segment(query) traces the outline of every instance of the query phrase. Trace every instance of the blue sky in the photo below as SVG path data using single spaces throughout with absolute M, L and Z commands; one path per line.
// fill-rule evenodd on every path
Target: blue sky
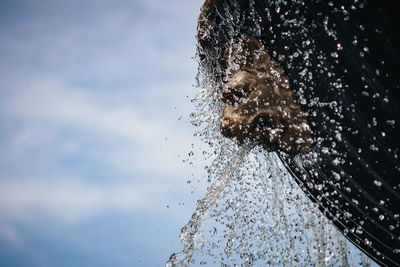
M 180 229 L 188 219 L 197 199 L 205 189 L 204 161 L 198 154 L 206 147 L 193 136 L 195 129 L 188 123 L 188 116 L 194 109 L 190 101 L 196 90 L 193 86 L 198 65 L 194 59 L 196 22 L 202 0 L 82 1 L 21 0 L 0 2 L 0 255 L 0 266 L 162 266 L 171 253 L 181 248 L 178 236 Z M 194 165 L 188 164 L 187 153 L 195 149 Z M 195 185 L 186 183 L 189 179 L 201 181 Z

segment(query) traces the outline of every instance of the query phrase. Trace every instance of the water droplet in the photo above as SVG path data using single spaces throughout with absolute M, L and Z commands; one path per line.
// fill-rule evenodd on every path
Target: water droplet
M 377 147 L 373 144 L 369 146 L 371 147 L 370 148 L 371 150 L 376 152 L 379 151 L 379 148 Z
M 363 91 L 360 93 L 364 96 L 369 96 L 369 93 L 367 91 Z
M 382 185 L 382 182 L 377 180 L 374 180 L 374 184 L 379 187 Z
M 393 120 L 387 120 L 386 122 L 387 124 L 392 126 L 395 125 L 395 121 Z

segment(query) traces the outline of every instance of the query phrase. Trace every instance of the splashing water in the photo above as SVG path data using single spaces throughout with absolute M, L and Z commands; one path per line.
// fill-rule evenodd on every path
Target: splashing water
M 180 237 L 184 244 L 184 248 L 182 252 L 178 254 L 172 254 L 170 259 L 166 265 L 167 267 L 176 266 L 188 266 L 191 261 L 192 256 L 194 252 L 195 240 L 196 236 L 204 218 L 211 207 L 213 207 L 217 202 L 222 190 L 228 186 L 235 171 L 243 161 L 244 156 L 249 152 L 249 147 L 245 145 L 232 159 L 232 160 L 217 180 L 213 182 L 209 188 L 205 197 L 199 201 L 198 205 L 190 220 L 182 230 Z
M 369 266 L 370 260 L 359 251 L 336 230 L 293 180 L 276 153 L 267 151 L 259 146 L 246 145 L 241 147 L 230 140 L 223 138 L 219 132 L 219 120 L 221 105 L 218 100 L 215 82 L 206 72 L 201 72 L 203 83 L 197 97 L 194 101 L 197 105 L 198 112 L 192 115 L 194 125 L 206 125 L 198 133 L 213 149 L 212 154 L 217 155 L 208 170 L 210 179 L 215 181 L 209 187 L 205 197 L 199 201 L 196 209 L 188 223 L 182 229 L 180 237 L 184 246 L 181 252 L 172 254 L 166 266 L 212 265 L 231 266 L 295 266 L 299 265 L 314 266 Z
M 223 163 L 224 167 L 217 172 L 219 176 L 210 186 L 206 195 L 199 203 L 189 222 L 182 230 L 180 237 L 184 245 L 184 249 L 180 253 L 172 254 L 166 266 L 187 266 L 198 263 L 202 265 L 208 264 L 226 266 L 295 266 L 299 265 L 318 266 L 349 266 L 370 264 L 369 259 L 365 257 L 335 229 L 307 197 L 286 171 L 278 156 L 274 153 L 267 153 L 258 147 L 247 147 L 238 148 L 229 161 L 224 161 L 228 155 L 222 155 L 216 160 L 219 164 Z
M 222 137 L 219 130 L 221 118 L 222 104 L 220 100 L 223 79 L 226 75 L 224 67 L 217 60 L 200 66 L 198 77 L 198 94 L 194 100 L 196 112 L 191 115 L 193 124 L 201 128 L 197 133 L 210 147 L 215 158 L 208 170 L 210 181 L 214 181 L 209 187 L 205 197 L 199 201 L 196 209 L 188 223 L 183 228 L 180 236 L 184 247 L 181 252 L 172 254 L 166 266 L 212 265 L 229 266 L 377 266 L 371 261 L 339 232 L 308 197 L 288 172 L 276 152 L 269 152 L 258 146 L 248 144 L 240 147 L 232 141 Z M 324 106 L 334 111 L 334 115 L 340 116 L 338 104 L 333 102 L 325 103 L 321 100 L 305 99 L 304 91 L 314 89 L 301 87 L 301 81 L 313 81 L 313 75 L 309 68 L 321 68 L 321 73 L 326 74 L 332 87 L 340 91 L 342 86 L 335 74 L 322 69 L 322 67 L 308 64 L 308 57 L 314 56 L 323 59 L 327 56 L 322 54 L 314 46 L 313 40 L 308 38 L 307 28 L 304 21 L 299 14 L 297 21 L 293 19 L 282 22 L 293 26 L 293 30 L 280 37 L 283 45 L 296 35 L 302 35 L 299 49 L 303 62 L 303 69 L 299 68 L 300 89 L 298 95 L 300 102 L 308 102 L 310 106 Z M 230 19 L 222 22 L 224 26 L 212 25 L 205 34 L 223 29 L 227 31 L 226 35 L 234 37 L 238 35 L 238 29 L 242 27 L 243 16 L 248 16 L 238 13 L 233 3 L 233 8 L 226 7 L 223 16 Z M 337 40 L 336 32 L 331 29 L 329 18 L 325 18 L 323 24 L 327 37 Z M 218 58 L 222 54 L 220 46 L 216 45 L 214 50 L 206 51 L 208 58 Z M 258 19 L 254 10 L 249 10 L 250 15 L 254 17 L 254 36 L 260 35 L 260 27 L 257 23 Z M 290 55 L 289 64 L 299 61 L 299 52 Z M 283 10 L 278 5 L 265 11 L 279 14 Z M 298 167 L 306 164 L 305 158 L 297 157 Z M 342 46 L 339 42 L 336 49 L 340 53 Z M 338 58 L 336 51 L 329 56 Z M 273 52 L 274 56 L 279 59 L 279 53 Z M 338 127 L 337 138 L 340 138 L 340 128 Z M 313 185 L 317 190 L 319 185 Z

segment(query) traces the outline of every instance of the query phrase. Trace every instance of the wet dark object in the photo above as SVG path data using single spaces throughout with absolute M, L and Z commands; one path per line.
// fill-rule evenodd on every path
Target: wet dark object
M 263 44 L 269 55 L 281 65 L 289 79 L 290 87 L 295 93 L 303 110 L 307 113 L 307 120 L 311 128 L 313 143 L 310 152 L 287 156 L 281 153 L 281 158 L 300 186 L 314 202 L 318 203 L 321 210 L 347 238 L 380 265 L 400 266 L 400 151 L 400 20 L 394 9 L 396 1 L 338 1 L 262 0 L 248 1 L 208 0 L 203 7 L 199 20 L 199 55 L 203 66 L 211 72 L 215 69 L 228 68 L 224 59 L 224 52 L 232 42 L 236 42 L 245 36 L 253 36 Z M 216 79 L 224 80 L 225 72 L 214 72 Z

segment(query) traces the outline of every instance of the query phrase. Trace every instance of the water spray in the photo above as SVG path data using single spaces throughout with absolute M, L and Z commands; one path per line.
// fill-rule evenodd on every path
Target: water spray
M 230 158 L 225 156 L 214 164 L 225 171 L 215 171 L 215 179 L 187 225 L 182 230 L 183 252 L 172 256 L 167 266 L 187 266 L 192 263 L 200 228 L 205 226 L 206 217 L 215 218 L 214 223 L 224 231 L 216 242 L 205 240 L 211 244 L 205 254 L 225 246 L 224 252 L 213 257 L 216 264 L 251 266 L 257 264 L 281 266 L 314 265 L 322 266 L 359 264 L 400 265 L 400 154 L 400 58 L 400 24 L 388 1 L 258 0 L 207 0 L 202 7 L 198 27 L 198 53 L 201 81 L 197 104 L 199 125 L 203 122 L 203 139 L 223 151 L 233 147 L 237 148 Z M 351 253 L 356 246 L 362 253 Z M 217 204 L 221 212 L 212 213 Z

